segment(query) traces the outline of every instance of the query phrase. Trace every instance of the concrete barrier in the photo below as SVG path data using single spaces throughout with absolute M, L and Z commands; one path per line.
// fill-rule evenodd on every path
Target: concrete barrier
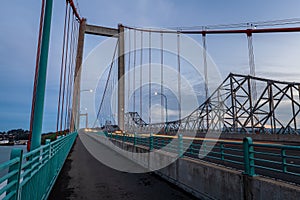
M 275 200 L 290 199 L 294 199 L 296 200 L 300 199 L 300 187 L 298 186 L 283 182 L 259 176 L 252 177 L 244 176 L 243 184 L 244 186 L 244 199 L 248 200 L 255 199 L 270 199 Z
M 100 142 L 114 149 L 118 152 L 142 166 L 151 170 L 154 169 L 170 161 L 175 161 L 169 165 L 154 172 L 168 181 L 173 183 L 197 197 L 203 199 L 243 199 L 247 200 L 258 199 L 300 199 L 300 187 L 295 185 L 259 176 L 250 177 L 242 173 L 242 171 L 235 170 L 200 160 L 197 160 L 185 157 L 176 159 L 176 154 L 165 152 L 160 150 L 152 152 L 151 156 L 146 146 L 133 146 L 133 144 L 124 142 L 123 141 L 113 140 L 114 144 L 112 146 L 110 141 L 103 136 L 92 134 L 89 135 Z M 127 151 L 123 152 L 118 151 L 114 145 L 121 147 Z M 134 154 L 133 152 L 138 153 L 140 154 Z

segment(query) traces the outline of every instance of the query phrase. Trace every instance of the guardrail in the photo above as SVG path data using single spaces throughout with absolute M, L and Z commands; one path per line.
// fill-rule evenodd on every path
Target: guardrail
M 52 188 L 68 154 L 75 140 L 77 133 L 73 133 L 63 136 L 52 142 L 50 140 L 46 140 L 46 144 L 33 151 L 23 154 L 23 149 L 12 149 L 10 160 L 4 163 L 0 164 L 0 171 L 7 171 L 0 179 L 0 183 L 2 186 L 0 190 L 0 199 L 10 200 L 13 199 L 19 200 L 20 199 L 24 200 L 47 199 L 48 196 Z
M 300 176 L 300 146 L 296 146 L 273 144 L 255 144 L 249 136 L 243 140 L 244 150 L 244 155 L 245 173 L 251 176 L 255 176 L 255 169 L 262 169 L 275 172 L 279 172 L 296 176 Z
M 150 150 L 157 149 L 161 149 L 165 151 L 196 159 L 205 159 L 211 162 L 215 162 L 224 164 L 225 163 L 235 166 L 239 166 L 238 169 L 242 169 L 244 174 L 251 176 L 255 176 L 257 171 L 259 171 L 257 174 L 268 175 L 272 172 L 277 172 L 294 176 L 300 177 L 300 146 L 295 146 L 271 143 L 266 143 L 260 142 L 254 143 L 250 137 L 246 137 L 243 141 L 236 141 L 216 140 L 208 139 L 183 137 L 180 133 L 177 137 L 169 136 L 146 134 L 139 135 L 135 134 L 124 134 L 104 133 L 107 137 L 125 142 L 131 143 L 134 145 L 140 145 L 149 149 Z M 296 183 L 300 183 L 300 181 L 296 181 Z M 276 173 L 275 176 L 277 178 Z

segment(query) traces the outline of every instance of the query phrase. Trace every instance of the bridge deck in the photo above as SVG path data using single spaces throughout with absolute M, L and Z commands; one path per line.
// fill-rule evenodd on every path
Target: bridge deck
M 78 137 L 72 150 L 66 161 L 55 185 L 48 199 L 127 199 L 152 199 L 193 199 L 195 198 L 176 187 L 164 181 L 151 173 L 135 174 L 122 172 L 112 169 L 101 163 L 97 160 L 87 151 L 79 137 Z M 114 156 L 121 162 L 132 162 L 115 153 Z M 99 151 L 105 152 L 108 151 L 113 151 L 102 145 L 99 144 Z

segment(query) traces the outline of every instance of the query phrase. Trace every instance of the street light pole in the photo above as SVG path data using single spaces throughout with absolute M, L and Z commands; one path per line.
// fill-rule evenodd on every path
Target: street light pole
M 167 102 L 167 96 L 161 93 L 157 92 L 155 92 L 154 95 L 160 95 L 164 97 L 165 101 L 165 106 L 166 104 L 165 108 L 166 112 L 165 110 L 166 114 L 166 118 L 165 116 L 166 119 L 165 124 L 165 131 L 166 133 L 167 129 L 168 116 L 167 112 L 168 108 L 166 107 L 168 107 Z
M 91 92 L 92 94 L 93 90 L 94 89 L 82 89 L 84 90 L 80 90 L 80 92 Z

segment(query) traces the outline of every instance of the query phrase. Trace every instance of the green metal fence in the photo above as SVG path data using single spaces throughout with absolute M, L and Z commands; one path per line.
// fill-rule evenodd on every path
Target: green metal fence
M 47 199 L 50 192 L 69 152 L 75 140 L 77 133 L 73 133 L 63 136 L 52 142 L 48 140 L 46 144 L 35 150 L 25 154 L 23 154 L 23 150 L 19 149 L 13 149 L 11 152 L 11 159 L 4 163 L 0 164 L 0 170 L 7 172 L 0 179 L 0 183 L 2 186 L 0 190 L 0 199 L 34 200 Z
M 296 146 L 276 144 L 259 144 L 253 143 L 251 138 L 248 137 L 243 139 L 244 151 L 245 173 L 251 176 L 255 175 L 256 169 L 261 169 L 269 171 L 283 173 L 291 175 L 300 177 L 300 146 Z
M 149 136 L 133 134 L 123 135 L 120 134 L 104 133 L 109 138 L 131 143 L 134 145 L 144 146 L 150 150 L 157 149 L 162 149 L 166 151 L 189 157 L 196 159 L 205 159 L 211 162 L 214 162 L 231 165 L 243 170 L 243 173 L 253 177 L 257 174 L 266 175 L 276 177 L 279 173 L 296 177 L 292 182 L 300 183 L 300 146 L 296 146 L 280 144 L 259 142 L 254 143 L 250 137 L 246 137 L 243 141 L 235 141 L 215 140 L 183 137 L 180 133 L 177 137 L 160 136 L 149 134 L 147 135 Z M 290 177 L 285 178 L 289 180 Z

